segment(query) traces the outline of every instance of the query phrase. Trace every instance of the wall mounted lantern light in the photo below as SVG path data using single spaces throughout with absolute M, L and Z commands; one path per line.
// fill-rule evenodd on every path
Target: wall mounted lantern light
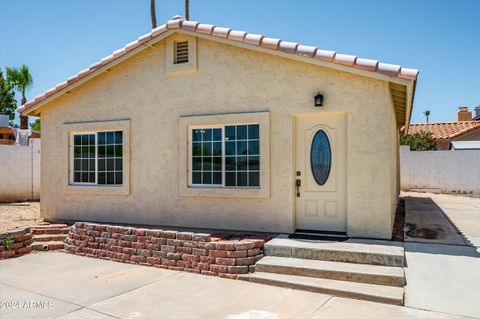
M 314 98 L 314 103 L 315 107 L 319 107 L 323 106 L 323 104 L 324 96 L 322 94 L 318 93 L 317 92 L 317 96 L 316 94 Z

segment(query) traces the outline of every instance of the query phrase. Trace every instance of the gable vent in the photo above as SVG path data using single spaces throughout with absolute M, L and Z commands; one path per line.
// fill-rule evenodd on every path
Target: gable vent
M 176 42 L 175 45 L 175 50 L 174 63 L 177 64 L 187 63 L 189 62 L 188 55 L 188 41 L 184 41 L 180 42 Z

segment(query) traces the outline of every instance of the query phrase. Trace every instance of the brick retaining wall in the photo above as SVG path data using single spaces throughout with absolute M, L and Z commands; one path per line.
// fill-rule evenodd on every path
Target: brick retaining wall
M 262 248 L 265 240 L 257 237 L 249 237 L 239 240 L 227 240 L 203 233 L 184 232 L 169 230 L 148 229 L 78 222 L 70 230 L 67 241 L 66 250 L 73 254 L 151 266 L 169 269 L 186 271 L 235 279 L 238 274 L 244 274 L 254 271 L 254 263 L 264 256 Z
M 0 242 L 9 235 L 13 236 L 14 242 L 10 250 L 8 250 L 4 245 L 0 244 L 0 259 L 5 259 L 16 256 L 22 255 L 28 253 L 32 251 L 32 247 L 30 245 L 33 241 L 32 237 L 33 235 L 30 227 L 21 227 L 14 230 L 3 233 L 0 234 Z

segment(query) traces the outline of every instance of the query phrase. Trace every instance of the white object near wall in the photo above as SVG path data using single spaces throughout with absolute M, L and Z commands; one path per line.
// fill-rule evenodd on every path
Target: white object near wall
M 438 189 L 442 192 L 449 193 L 453 192 L 458 193 L 467 193 L 480 194 L 480 150 L 437 151 L 410 151 L 409 146 L 400 146 L 401 186 L 402 190 L 411 189 Z
M 0 145 L 0 202 L 9 202 L 29 200 L 38 200 L 40 196 L 40 139 L 30 139 L 29 146 L 9 145 Z

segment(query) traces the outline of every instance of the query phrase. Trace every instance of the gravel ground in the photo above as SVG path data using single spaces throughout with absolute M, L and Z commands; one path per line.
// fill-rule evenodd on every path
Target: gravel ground
M 43 223 L 43 220 L 40 216 L 40 202 L 25 202 L 23 203 L 18 203 L 0 204 L 0 233 L 1 233 L 9 229 L 15 228 L 21 226 L 29 226 Z

